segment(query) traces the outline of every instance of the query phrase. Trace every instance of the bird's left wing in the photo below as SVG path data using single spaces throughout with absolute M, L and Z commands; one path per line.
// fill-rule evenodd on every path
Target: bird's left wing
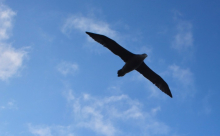
M 168 95 L 172 98 L 172 95 L 168 85 L 167 84 L 161 77 L 152 70 L 143 62 L 136 70 L 140 73 L 145 77 L 148 79 L 154 84 L 162 91 Z
M 112 52 L 116 55 L 117 55 L 125 62 L 129 61 L 128 60 L 134 56 L 134 54 L 130 52 L 121 46 L 113 40 L 103 35 L 93 33 L 89 32 L 85 32 L 96 41 L 106 47 Z

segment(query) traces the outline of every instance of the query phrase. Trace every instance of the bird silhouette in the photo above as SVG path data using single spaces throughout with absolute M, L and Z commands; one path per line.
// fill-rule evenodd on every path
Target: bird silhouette
M 116 55 L 120 57 L 125 63 L 125 65 L 121 68 L 123 69 L 118 70 L 118 77 L 124 76 L 127 73 L 133 70 L 136 70 L 158 87 L 159 89 L 172 98 L 172 95 L 168 85 L 167 84 L 162 78 L 147 66 L 144 62 L 144 60 L 147 56 L 147 54 L 134 54 L 124 48 L 117 43 L 113 40 L 103 35 L 99 34 L 92 33 L 90 32 L 86 32 L 90 37 L 107 48 Z

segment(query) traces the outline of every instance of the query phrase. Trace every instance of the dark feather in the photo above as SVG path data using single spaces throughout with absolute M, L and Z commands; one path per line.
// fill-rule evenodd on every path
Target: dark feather
M 106 47 L 116 55 L 117 55 L 125 62 L 126 62 L 131 58 L 135 55 L 134 54 L 130 52 L 121 46 L 113 40 L 103 35 L 93 33 L 89 32 L 86 32 L 89 36 L 93 38 L 93 39 L 101 44 Z
M 117 55 L 125 62 L 126 62 L 132 58 L 135 54 L 132 53 L 127 50 L 121 46 L 113 40 L 103 35 L 93 33 L 89 32 L 86 32 L 89 36 L 93 38 L 93 39 L 106 47 L 116 55 Z M 172 95 L 168 86 L 166 82 L 158 75 L 153 71 L 143 62 L 136 70 L 140 73 L 145 77 L 148 79 L 154 84 L 161 90 L 172 98 Z
M 161 77 L 152 70 L 143 62 L 136 70 L 140 73 L 145 77 L 148 79 L 154 84 L 162 91 L 168 95 L 172 98 L 172 95 L 168 85 L 167 84 Z

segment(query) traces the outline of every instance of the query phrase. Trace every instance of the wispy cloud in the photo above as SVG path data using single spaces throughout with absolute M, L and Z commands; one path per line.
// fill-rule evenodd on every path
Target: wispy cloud
M 212 96 L 213 98 L 213 93 L 211 91 L 207 91 L 205 94 L 205 95 L 200 101 L 202 102 L 200 102 L 202 106 L 202 108 L 199 112 L 199 114 L 203 114 L 207 115 L 212 114 L 213 111 L 211 103 L 211 100 L 213 100 Z
M 170 129 L 166 124 L 160 122 L 154 121 L 156 122 L 153 122 L 149 124 L 147 124 L 146 128 L 149 134 L 152 135 L 161 135 L 168 134 L 168 133 Z
M 193 74 L 190 70 L 191 69 L 186 68 L 188 69 L 184 69 L 179 66 L 178 66 L 175 64 L 171 65 L 170 64 L 169 69 L 170 69 L 172 73 L 172 77 L 176 79 L 180 82 L 182 82 L 180 83 L 186 86 L 189 86 L 193 84 L 194 83 Z
M 57 69 L 61 74 L 65 76 L 71 74 L 72 75 L 76 73 L 79 69 L 79 68 L 78 64 L 74 63 L 71 63 L 69 62 L 64 61 L 62 62 L 59 64 L 58 63 Z
M 152 115 L 156 115 L 158 111 L 159 112 L 161 109 L 161 107 L 160 106 L 153 108 L 151 111 Z
M 114 96 L 104 97 L 96 97 L 86 93 L 84 93 L 78 96 L 72 95 L 75 93 L 71 90 L 67 90 L 64 94 L 72 110 L 73 118 L 70 124 L 65 126 L 55 125 L 50 126 L 46 125 L 36 125 L 28 124 L 29 132 L 36 135 L 40 136 L 63 135 L 71 136 L 76 135 L 82 135 L 90 133 L 94 133 L 96 135 L 110 136 L 137 135 L 149 135 L 153 136 L 162 135 L 170 135 L 171 131 L 170 127 L 156 118 L 156 116 L 161 110 L 160 106 L 155 107 L 151 108 L 147 111 L 143 111 L 142 105 L 139 101 L 131 99 L 129 96 L 123 94 Z
M 79 127 L 92 130 L 98 134 L 101 134 L 106 136 L 123 135 L 128 135 L 145 133 L 151 135 L 157 135 L 158 133 L 163 134 L 168 134 L 170 131 L 170 127 L 163 123 L 159 121 L 155 118 L 156 113 L 160 111 L 160 107 L 153 108 L 147 112 L 142 111 L 142 104 L 137 101 L 132 99 L 126 95 L 113 96 L 102 98 L 97 98 L 88 94 L 85 94 L 70 100 L 68 96 L 67 99 L 73 108 L 73 113 L 76 121 L 75 124 Z M 125 130 L 117 126 L 121 126 L 125 125 L 129 128 L 130 127 L 137 129 L 134 132 Z M 72 93 L 71 94 L 72 97 Z
M 17 104 L 16 106 L 16 101 L 15 100 L 11 100 L 9 101 L 4 105 L 2 105 L 1 104 L 0 109 L 4 110 L 5 109 L 18 109 Z
M 35 135 L 38 136 L 75 136 L 73 132 L 74 131 L 71 126 L 65 126 L 55 125 L 51 126 L 43 125 L 34 125 L 30 123 L 28 124 L 27 125 L 28 128 L 30 133 Z
M 33 134 L 39 136 L 52 136 L 50 127 L 46 126 L 47 127 L 43 126 L 33 126 L 30 124 L 28 124 L 29 131 Z
M 69 102 L 75 99 L 74 95 L 72 94 L 72 90 L 70 89 L 68 90 L 63 92 L 64 95 L 68 101 Z
M 117 34 L 113 29 L 111 29 L 109 24 L 108 23 L 96 18 L 92 17 L 88 17 L 80 15 L 72 15 L 66 19 L 61 29 L 62 33 L 63 33 L 68 36 L 73 32 L 83 32 L 85 36 L 86 36 L 85 32 L 87 31 L 95 33 L 102 34 L 108 36 L 112 38 L 117 38 L 118 35 Z M 104 48 L 95 42 L 91 37 L 87 36 L 87 41 L 91 43 L 87 44 L 89 43 L 85 43 L 83 47 L 88 50 L 96 53 L 100 53 L 104 51 Z M 94 44 L 91 44 L 92 43 Z
M 54 41 L 55 37 L 55 36 L 47 32 L 40 28 L 38 31 L 39 34 L 42 38 L 43 39 L 46 41 L 50 42 L 51 43 Z
M 211 114 L 212 112 L 212 110 L 210 102 L 210 97 L 212 96 L 208 95 L 204 98 L 203 99 L 202 101 L 203 105 L 203 112 L 206 114 Z
M 194 78 L 193 74 L 189 68 L 182 68 L 179 66 L 175 64 L 169 66 L 169 71 L 173 79 L 174 79 L 178 86 L 181 86 L 181 89 L 179 88 L 180 91 L 178 92 L 184 97 L 189 96 L 193 96 L 195 92 Z
M 172 47 L 178 50 L 183 50 L 188 48 L 192 46 L 193 46 L 193 39 L 192 28 L 192 24 L 186 21 L 183 21 L 179 22 L 176 28 L 177 29 L 177 33 L 174 38 L 174 40 L 172 44 Z
M 172 43 L 172 47 L 175 49 L 179 51 L 187 51 L 193 47 L 193 40 L 194 42 L 193 36 L 193 32 L 192 30 L 193 26 L 191 22 L 184 20 L 179 19 L 179 18 L 177 17 L 181 15 L 180 12 L 177 16 L 177 14 L 175 14 L 175 21 L 177 22 L 176 26 L 175 30 L 176 28 L 176 34 L 174 36 Z
M 23 49 L 17 49 L 13 48 L 10 44 L 4 43 L 7 41 L 4 41 L 10 38 L 12 26 L 13 17 L 17 14 L 5 5 L 0 5 L 0 79 L 2 80 L 6 80 L 14 75 L 18 72 L 19 68 L 21 68 L 23 63 L 24 57 L 26 56 L 27 52 Z
M 75 14 L 67 18 L 61 28 L 61 32 L 69 37 L 69 35 L 73 33 L 77 34 L 82 33 L 86 36 L 85 32 L 87 31 L 95 33 L 104 35 L 114 40 L 123 46 L 123 47 L 133 45 L 131 44 L 127 44 L 136 41 L 133 39 L 138 39 L 140 38 L 140 34 L 136 33 L 131 33 L 133 34 L 126 33 L 122 34 L 118 31 L 112 28 L 115 27 L 113 28 L 120 27 L 120 29 L 125 26 L 123 25 L 117 26 L 117 23 L 114 23 L 113 25 L 106 21 L 104 21 L 101 19 L 97 18 L 93 16 L 84 16 L 79 14 Z M 107 50 L 105 49 L 97 43 L 90 37 L 87 34 L 87 41 L 90 43 L 84 43 L 84 47 L 89 50 L 96 53 L 100 53 L 99 54 Z M 147 48 L 143 49 L 148 51 L 146 52 L 149 53 L 150 51 L 151 50 Z M 140 50 L 141 54 L 142 53 L 144 52 Z M 125 42 L 128 41 L 130 42 Z
M 0 41 L 5 40 L 9 38 L 11 33 L 10 33 L 12 28 L 12 24 L 13 18 L 16 14 L 15 12 L 6 6 L 1 4 L 0 5 Z
M 14 75 L 18 72 L 19 68 L 21 68 L 23 63 L 24 57 L 26 56 L 26 52 L 22 49 L 16 49 L 12 47 L 9 45 L 5 45 L 0 43 L 0 79 L 2 80 L 6 80 Z
M 69 34 L 72 30 L 76 30 L 84 32 L 86 31 L 90 31 L 96 33 L 98 33 L 106 35 L 113 37 L 117 34 L 116 33 L 115 31 L 111 29 L 109 24 L 103 21 L 96 19 L 79 15 L 74 15 L 68 18 L 67 18 L 63 26 L 62 27 L 61 31 L 65 34 Z

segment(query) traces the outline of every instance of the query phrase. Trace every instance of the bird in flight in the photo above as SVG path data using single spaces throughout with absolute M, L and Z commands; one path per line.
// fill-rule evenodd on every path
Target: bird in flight
M 118 70 L 118 77 L 124 76 L 127 72 L 128 73 L 133 70 L 136 70 L 158 87 L 159 89 L 172 98 L 172 95 L 168 85 L 167 84 L 162 78 L 148 67 L 144 62 L 144 60 L 147 56 L 147 54 L 134 54 L 124 48 L 117 43 L 113 40 L 103 35 L 99 34 L 92 33 L 90 32 L 86 32 L 86 34 L 87 34 L 96 41 L 101 44 L 107 48 L 116 55 L 120 57 L 125 63 L 125 65 L 121 68 L 123 69 Z

